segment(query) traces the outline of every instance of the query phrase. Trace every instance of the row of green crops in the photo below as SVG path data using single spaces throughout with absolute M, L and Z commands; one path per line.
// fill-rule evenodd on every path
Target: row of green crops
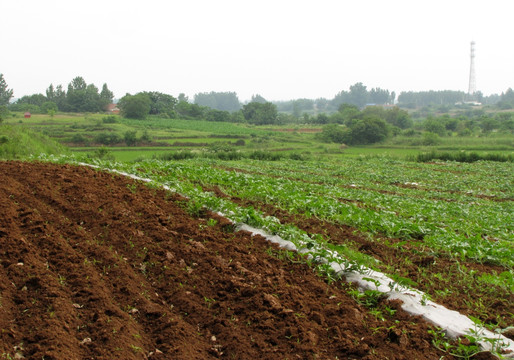
M 139 120 L 124 119 L 124 124 L 135 126 L 143 126 L 147 128 L 172 130 L 189 131 L 197 133 L 202 132 L 212 134 L 239 136 L 260 135 L 269 133 L 269 131 L 262 130 L 242 124 L 222 122 L 216 122 L 200 120 L 167 119 L 165 119 L 152 117 L 142 122 Z

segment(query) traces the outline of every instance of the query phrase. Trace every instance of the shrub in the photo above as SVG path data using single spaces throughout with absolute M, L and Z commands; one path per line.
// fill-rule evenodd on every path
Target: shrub
M 276 153 L 267 152 L 261 151 L 255 151 L 251 153 L 250 152 L 249 158 L 254 160 L 271 161 L 276 161 L 281 159 L 282 157 L 280 154 Z
M 157 156 L 153 156 L 158 159 L 166 161 L 174 160 L 178 160 L 191 159 L 196 157 L 196 154 L 190 151 L 180 151 L 178 152 L 171 152 L 163 154 Z
M 70 140 L 71 143 L 79 144 L 83 144 L 88 142 L 87 138 L 81 134 L 74 134 L 72 138 Z
M 113 145 L 118 143 L 122 141 L 121 140 L 120 136 L 115 133 L 99 133 L 101 134 L 97 134 L 94 138 L 94 142 L 99 144 L 108 145 Z
M 139 140 L 144 143 L 148 143 L 152 142 L 152 139 L 147 130 L 145 129 Z
M 108 124 L 117 123 L 117 119 L 116 116 L 112 115 L 110 115 L 102 118 L 102 122 L 105 124 Z
M 136 131 L 126 131 L 124 134 L 124 140 L 127 146 L 134 146 L 136 145 L 138 140 L 137 141 Z
M 514 162 L 514 156 L 507 154 L 506 155 L 500 154 L 487 154 L 481 155 L 475 152 L 458 152 L 454 153 L 446 152 L 442 152 L 438 153 L 433 151 L 431 152 L 418 154 L 415 159 L 418 162 L 429 162 L 434 160 L 449 161 L 454 161 L 459 162 L 470 163 L 482 160 L 488 161 L 505 162 Z
M 429 146 L 436 145 L 440 143 L 440 139 L 438 134 L 431 132 L 425 132 L 423 135 L 422 145 Z

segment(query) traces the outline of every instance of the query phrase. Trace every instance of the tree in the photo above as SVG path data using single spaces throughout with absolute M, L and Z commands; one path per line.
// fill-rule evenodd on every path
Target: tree
M 338 114 L 340 114 L 342 122 L 346 123 L 347 123 L 361 115 L 361 113 L 359 109 L 356 105 L 348 104 L 349 103 L 344 103 L 339 106 L 338 110 Z M 341 122 L 341 121 L 333 121 L 336 122 Z
M 224 111 L 230 111 L 228 112 L 238 111 L 241 107 L 239 100 L 235 92 L 211 92 L 209 93 L 200 93 L 196 94 L 194 99 L 194 103 L 200 106 L 209 107 L 209 108 Z
M 58 85 L 55 89 L 55 92 L 53 100 L 57 105 L 59 110 L 65 110 L 66 104 L 66 93 L 63 89 L 62 85 Z
M 344 143 L 347 138 L 347 134 L 348 130 L 337 124 L 334 123 L 323 126 L 321 134 L 319 135 L 322 141 L 327 142 L 339 143 L 340 144 Z
M 445 136 L 447 132 L 445 127 L 442 121 L 439 121 L 438 119 L 431 117 L 430 117 L 426 119 L 424 123 L 424 127 L 425 131 L 437 134 L 439 136 Z
M 324 113 L 319 113 L 314 119 L 314 123 L 321 124 L 325 124 L 329 123 L 329 117 Z
M 297 99 L 293 101 L 293 114 L 295 117 L 299 117 L 302 112 L 310 111 L 313 110 L 314 106 L 314 101 L 309 99 Z
M 364 107 L 364 106 L 368 101 L 368 93 L 366 87 L 360 82 L 350 86 L 350 94 L 349 92 L 350 103 L 356 105 L 360 108 Z
M 254 96 L 253 94 L 250 102 L 254 102 L 261 103 L 263 104 L 267 102 L 267 100 L 265 98 L 258 94 L 255 94 Z
M 13 95 L 13 91 L 12 89 L 8 89 L 8 86 L 3 76 L 4 75 L 0 73 L 0 106 L 3 105 L 8 105 Z
M 405 129 L 409 128 L 413 126 L 413 122 L 408 112 L 396 106 L 391 109 L 385 112 L 385 119 L 388 123 L 401 129 Z
M 68 85 L 68 90 L 66 96 L 66 100 L 63 106 L 65 111 L 86 112 L 97 112 L 102 110 L 102 105 L 98 91 L 98 88 L 93 84 L 88 85 L 82 77 L 78 76 L 73 79 Z
M 229 112 L 227 111 L 223 111 L 212 109 L 207 112 L 206 116 L 206 120 L 209 121 L 223 122 L 227 122 L 231 121 L 231 116 Z
M 391 96 L 388 90 L 386 90 L 379 88 L 372 88 L 368 95 L 369 99 L 367 100 L 371 103 L 376 104 L 385 104 L 389 102 Z
M 43 112 L 49 114 L 57 112 L 58 108 L 56 103 L 52 101 L 45 101 L 41 106 L 42 113 Z
M 500 125 L 499 121 L 493 118 L 487 117 L 489 116 L 484 116 L 480 124 L 480 128 L 481 127 L 483 132 L 485 133 L 489 133 L 495 129 L 497 129 L 501 126 Z
M 180 93 L 178 97 L 178 102 L 189 102 L 188 95 L 187 97 L 184 93 Z
M 514 108 L 514 92 L 512 88 L 509 88 L 506 92 L 501 94 L 500 100 L 497 105 L 499 108 L 503 110 L 510 109 Z
M 466 93 L 459 91 L 444 90 L 444 91 L 432 91 L 427 91 L 415 92 L 411 91 L 407 92 L 401 92 L 398 97 L 398 101 L 402 107 L 408 107 L 412 108 L 433 105 L 450 105 L 452 106 L 456 103 L 466 98 Z
M 16 104 L 24 104 L 35 105 L 39 107 L 40 107 L 47 101 L 47 97 L 46 97 L 42 94 L 34 94 L 32 95 L 28 95 L 24 96 L 16 101 Z
M 118 105 L 120 108 L 121 113 L 124 117 L 136 119 L 145 119 L 149 113 L 151 108 L 151 101 L 148 95 L 143 93 L 139 93 L 135 95 L 126 94 L 119 102 Z
M 170 95 L 158 92 L 142 92 L 147 95 L 151 101 L 149 114 L 154 115 L 164 115 L 168 117 L 172 118 L 176 116 L 175 107 L 177 104 L 177 99 Z
M 102 109 L 103 110 L 105 110 L 107 106 L 113 102 L 114 96 L 113 92 L 109 90 L 106 83 L 104 83 L 102 87 L 102 89 L 99 96 Z
M 48 101 L 54 101 L 56 95 L 55 90 L 53 86 L 53 84 L 50 84 L 46 91 L 46 96 Z
M 347 138 L 346 143 L 353 144 L 371 144 L 379 142 L 385 140 L 389 135 L 389 130 L 385 121 L 377 117 L 372 115 L 364 116 L 364 117 L 353 122 L 350 127 L 350 131 Z
M 278 111 L 276 106 L 270 102 L 262 103 L 255 102 L 251 102 L 243 106 L 243 114 L 245 119 L 250 123 L 258 125 L 269 124 L 275 124 L 277 120 Z
M 79 76 L 77 76 L 71 81 L 70 85 L 72 88 L 72 90 L 86 90 L 87 86 L 87 84 L 83 78 Z
M 204 116 L 205 108 L 200 106 L 197 104 L 192 104 L 188 102 L 184 101 L 180 101 L 175 107 L 178 114 L 183 118 L 201 118 Z

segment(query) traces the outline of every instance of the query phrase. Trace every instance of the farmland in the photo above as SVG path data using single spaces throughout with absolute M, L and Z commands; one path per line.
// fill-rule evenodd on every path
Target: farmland
M 133 164 L 115 164 L 116 169 L 154 180 L 188 196 L 197 207 L 206 206 L 212 210 L 232 215 L 233 220 L 249 223 L 291 239 L 306 236 L 324 242 L 341 253 L 343 257 L 409 281 L 424 290 L 436 301 L 449 304 L 483 321 L 505 327 L 514 322 L 514 277 L 512 271 L 514 255 L 514 220 L 512 174 L 514 170 L 512 164 L 491 163 L 467 164 L 446 163 L 434 164 L 418 164 L 395 160 L 375 159 L 352 159 L 339 164 L 312 162 L 267 162 L 249 161 L 227 162 L 201 159 L 178 162 L 145 161 Z
M 323 142 L 317 137 L 322 129 L 322 125 L 306 124 L 266 125 L 257 126 L 250 124 L 162 118 L 152 116 L 144 120 L 135 120 L 101 114 L 83 114 L 65 113 L 52 116 L 37 114 L 28 119 L 22 118 L 23 114 L 14 113 L 11 117 L 4 122 L 10 128 L 31 129 L 44 134 L 63 145 L 69 146 L 70 151 L 80 154 L 94 154 L 100 147 L 107 147 L 112 158 L 119 161 L 131 161 L 162 156 L 167 154 L 186 151 L 201 154 L 223 151 L 231 151 L 243 154 L 264 150 L 278 156 L 287 157 L 293 154 L 308 159 L 325 161 L 330 159 L 337 160 L 348 157 L 385 155 L 398 158 L 414 157 L 420 153 L 435 151 L 476 153 L 481 154 L 499 154 L 512 157 L 514 146 L 511 133 L 492 133 L 485 136 L 475 136 L 461 137 L 454 136 L 442 137 L 439 144 L 427 146 L 420 143 L 421 137 L 396 136 L 387 142 L 369 146 L 341 147 L 340 144 Z M 127 146 L 124 137 L 127 133 L 133 133 L 138 140 Z
M 372 270 L 388 275 L 392 289 L 398 286 L 423 291 L 423 302 L 434 301 L 471 318 L 478 325 L 512 338 L 514 319 L 514 166 L 512 162 L 479 161 L 470 164 L 447 161 L 416 162 L 411 159 L 423 149 L 395 147 L 346 148 L 318 141 L 315 127 L 263 127 L 189 120 L 150 119 L 145 122 L 123 119 L 105 122 L 95 114 L 82 117 L 32 118 L 19 123 L 15 118 L 3 126 L 13 157 L 27 157 L 26 153 L 16 156 L 14 136 L 17 130 L 30 127 L 64 144 L 74 137 L 93 139 L 100 133 L 146 132 L 153 140 L 143 146 L 73 147 L 67 151 L 56 145 L 48 153 L 67 155 L 34 155 L 29 162 L 2 162 L 2 219 L 0 236 L 5 246 L 0 254 L 2 285 L 0 296 L 1 355 L 6 358 L 23 355 L 28 358 L 68 358 L 289 358 L 365 358 L 369 359 L 422 358 L 487 357 L 477 346 L 478 334 L 452 342 L 443 338 L 435 326 L 405 313 L 398 302 L 386 300 L 375 290 L 359 291 L 320 259 L 324 258 L 365 277 Z M 244 223 L 291 242 L 300 252 L 290 252 L 239 229 Z M 511 139 L 495 145 L 495 139 L 468 139 L 467 147 L 501 153 Z M 117 171 L 150 180 L 146 184 L 112 172 Z M 501 341 L 493 340 L 493 350 L 500 351 Z M 19 141 L 24 144 L 31 135 L 27 132 Z M 32 153 L 46 152 L 35 147 Z
M 0 253 L 0 353 L 3 358 L 65 359 L 217 359 L 287 358 L 322 359 L 346 358 L 353 359 L 425 359 L 454 358 L 432 345 L 432 328 L 425 322 L 402 311 L 397 302 L 384 302 L 374 292 L 362 297 L 358 291 L 340 281 L 328 282 L 305 264 L 299 256 L 288 254 L 260 237 L 241 231 L 235 232 L 230 222 L 214 213 L 202 211 L 193 216 L 194 208 L 184 197 L 118 175 L 81 166 L 38 163 L 6 162 L 1 164 L 0 203 L 2 249 Z M 478 351 L 474 345 L 465 349 L 470 353 Z

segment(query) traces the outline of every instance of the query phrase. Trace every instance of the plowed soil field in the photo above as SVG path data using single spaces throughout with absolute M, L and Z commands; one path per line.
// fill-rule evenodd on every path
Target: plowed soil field
M 385 319 L 378 318 L 348 295 L 345 282 L 328 284 L 305 264 L 285 259 L 280 251 L 261 237 L 244 232 L 235 232 L 227 220 L 208 212 L 195 219 L 184 210 L 185 199 L 159 189 L 153 189 L 128 178 L 84 167 L 43 163 L 0 162 L 0 359 L 211 359 L 439 359 L 452 357 L 435 349 L 427 332 L 430 326 L 420 319 L 405 314 L 396 303 L 380 303 L 391 310 Z

